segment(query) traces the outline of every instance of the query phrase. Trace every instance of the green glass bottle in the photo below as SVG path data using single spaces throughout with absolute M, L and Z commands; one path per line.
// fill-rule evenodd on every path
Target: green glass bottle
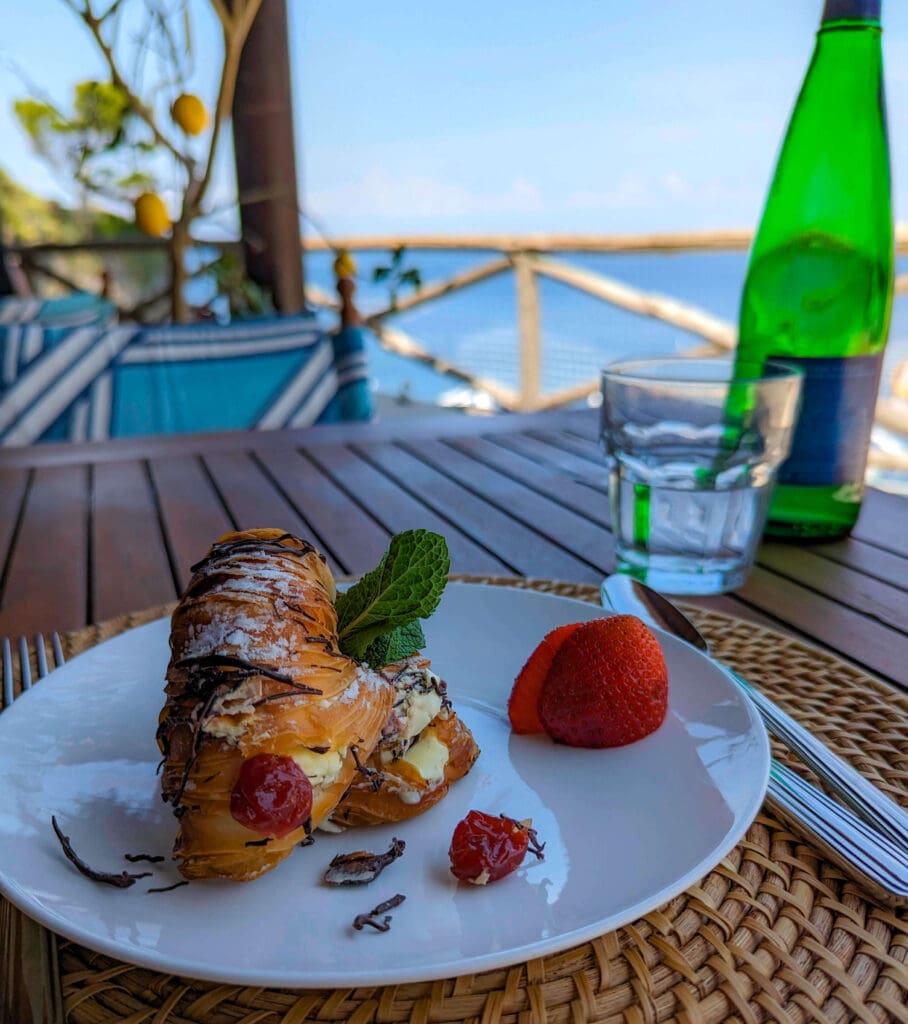
M 801 365 L 805 375 L 801 414 L 789 459 L 781 468 L 766 531 L 769 536 L 826 539 L 848 533 L 856 520 L 864 490 L 863 479 L 883 355 L 890 322 L 894 266 L 890 174 L 881 53 L 880 0 L 827 0 L 813 55 L 786 134 L 752 250 L 741 302 L 737 360 L 755 364 L 774 357 Z

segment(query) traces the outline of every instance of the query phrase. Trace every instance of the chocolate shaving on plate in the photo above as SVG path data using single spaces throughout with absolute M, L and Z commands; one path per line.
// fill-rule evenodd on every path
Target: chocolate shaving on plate
M 189 885 L 189 881 L 184 879 L 165 887 L 158 887 L 150 888 L 145 891 L 148 893 L 163 893 L 171 891 L 181 887 Z
M 383 869 L 403 854 L 406 842 L 393 837 L 390 848 L 386 852 L 377 854 L 366 851 L 358 851 L 346 854 L 339 854 L 332 859 L 324 876 L 324 882 L 333 885 L 366 884 L 376 879 Z
M 67 858 L 83 875 L 95 881 L 121 888 L 131 887 L 139 879 L 152 876 L 152 872 L 135 873 L 115 873 L 100 871 L 91 867 L 76 854 L 72 847 L 69 837 L 63 834 L 57 822 L 56 817 L 52 816 L 51 820 L 54 831 Z
M 403 894 L 397 894 L 373 908 L 369 913 L 357 915 L 353 922 L 353 928 L 359 931 L 367 925 L 380 932 L 386 932 L 390 930 L 390 923 L 392 919 L 386 912 L 402 904 L 406 898 Z
M 132 854 L 126 853 L 123 858 L 132 863 L 144 862 L 153 863 L 160 863 L 165 861 L 166 857 L 162 855 L 153 855 L 141 853 L 137 854 Z

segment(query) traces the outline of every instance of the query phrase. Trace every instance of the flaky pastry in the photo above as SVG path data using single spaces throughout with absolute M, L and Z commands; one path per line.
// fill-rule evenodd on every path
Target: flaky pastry
M 431 671 L 428 659 L 413 657 L 383 670 L 394 681 L 395 693 L 393 706 L 378 743 L 363 771 L 355 776 L 350 788 L 322 826 L 326 829 L 397 822 L 416 816 L 438 803 L 447 793 L 451 784 L 467 774 L 480 752 L 470 731 L 455 712 L 447 698 L 445 683 Z
M 276 865 L 330 814 L 374 749 L 391 711 L 395 686 L 384 676 L 342 654 L 338 648 L 334 580 L 324 558 L 309 544 L 279 530 L 254 530 L 222 536 L 194 568 L 192 577 L 172 617 L 165 705 L 160 715 L 158 740 L 163 756 L 162 795 L 173 806 L 181 827 L 173 851 L 185 878 L 253 879 Z M 312 791 L 311 818 L 287 833 L 250 828 L 231 813 L 231 798 L 244 764 L 261 755 L 281 755 L 292 760 L 307 775 Z

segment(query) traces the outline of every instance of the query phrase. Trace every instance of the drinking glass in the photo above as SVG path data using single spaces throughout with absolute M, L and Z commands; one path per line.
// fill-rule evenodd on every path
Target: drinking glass
M 752 568 L 778 467 L 788 454 L 799 408 L 802 374 L 797 367 L 771 361 L 751 366 L 739 364 L 734 373 L 732 360 L 679 358 L 622 361 L 608 366 L 602 372 L 601 438 L 609 461 L 609 498 L 619 571 L 635 576 L 657 589 L 674 594 L 712 594 L 734 589 L 743 583 Z

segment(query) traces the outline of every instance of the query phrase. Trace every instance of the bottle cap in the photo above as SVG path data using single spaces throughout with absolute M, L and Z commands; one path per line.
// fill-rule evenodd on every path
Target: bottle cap
M 822 18 L 822 24 L 834 21 L 845 20 L 872 20 L 879 21 L 881 17 L 881 0 L 826 0 Z

